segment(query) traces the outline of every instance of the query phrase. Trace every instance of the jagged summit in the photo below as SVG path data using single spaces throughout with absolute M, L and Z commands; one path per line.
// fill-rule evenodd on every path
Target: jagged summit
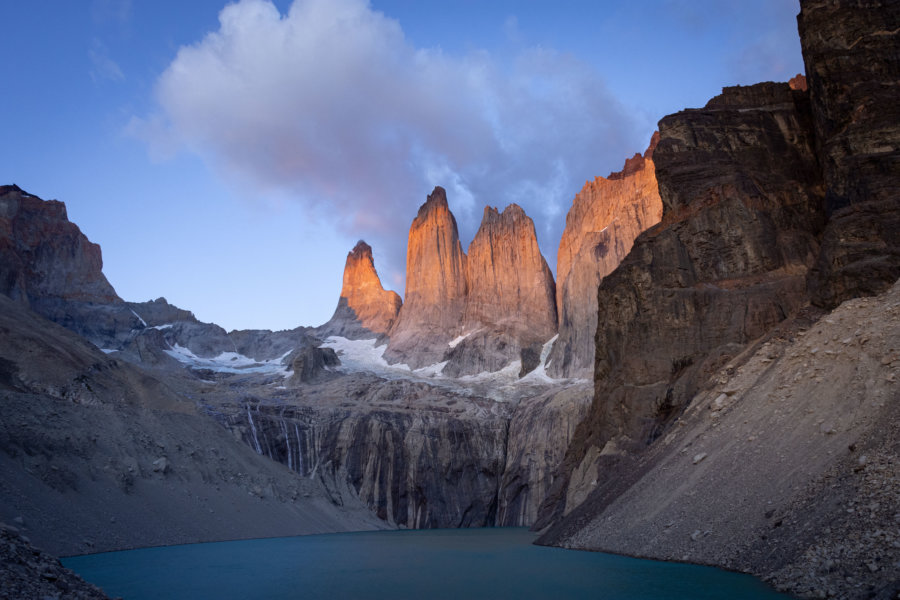
M 435 186 L 431 194 L 427 195 L 426 202 L 420 206 L 417 214 L 417 218 L 421 218 L 424 215 L 433 210 L 439 210 L 441 209 L 449 211 L 449 207 L 446 194 L 446 190 L 440 186 Z
M 384 357 L 391 362 L 403 362 L 415 368 L 437 363 L 442 360 L 447 344 L 459 334 L 467 290 L 466 273 L 466 258 L 459 239 L 457 223 L 448 206 L 445 189 L 436 186 L 419 210 L 410 227 L 407 249 L 405 297 L 398 318 L 390 334 L 391 339 Z
M 361 239 L 348 254 L 345 265 L 341 294 L 334 314 L 328 322 L 320 328 L 320 333 L 326 335 L 335 335 L 355 339 L 384 335 L 389 332 L 398 315 L 402 302 L 398 294 L 384 289 L 375 268 L 372 248 Z
M 481 225 L 468 249 L 467 279 L 469 287 L 462 324 L 462 335 L 466 336 L 451 352 L 444 373 L 454 376 L 499 370 L 514 360 L 521 359 L 522 349 L 530 349 L 533 356 L 539 355 L 541 345 L 556 333 L 555 283 L 549 268 L 538 246 L 533 222 L 517 204 L 511 204 L 501 212 L 492 207 L 486 207 Z M 526 360 L 529 371 L 537 365 L 533 360 Z

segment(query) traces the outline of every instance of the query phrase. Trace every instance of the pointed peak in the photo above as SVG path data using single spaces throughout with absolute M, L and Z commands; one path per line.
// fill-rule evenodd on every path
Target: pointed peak
M 418 212 L 417 217 L 420 218 L 431 211 L 443 209 L 444 210 L 449 211 L 448 203 L 445 189 L 440 186 L 436 186 L 431 194 L 428 195 L 426 202 L 421 205 Z
M 372 250 L 371 246 L 367 244 L 364 240 L 359 240 L 350 253 L 348 253 L 348 257 L 360 258 L 366 256 L 372 257 Z

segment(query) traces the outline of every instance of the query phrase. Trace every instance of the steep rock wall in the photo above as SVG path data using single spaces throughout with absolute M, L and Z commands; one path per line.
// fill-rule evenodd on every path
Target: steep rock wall
M 419 210 L 410 228 L 407 252 L 405 297 L 396 322 L 390 332 L 390 341 L 384 355 L 391 362 L 402 362 L 416 368 L 440 362 L 450 341 L 459 335 L 467 290 L 466 275 L 466 256 L 460 243 L 456 221 L 449 209 L 445 190 L 437 186 Z
M 447 355 L 449 361 L 443 370 L 445 375 L 455 376 L 476 374 L 485 371 L 497 371 L 513 361 L 520 359 L 523 348 L 529 348 L 539 353 L 541 346 L 556 333 L 555 287 L 552 274 L 538 246 L 533 222 L 518 205 L 512 204 L 500 213 L 493 207 L 486 207 L 481 225 L 468 249 L 467 260 L 467 292 L 460 334 L 465 336 Z
M 640 447 L 656 438 L 668 423 L 679 415 L 705 379 L 744 346 L 807 303 L 805 278 L 818 253 L 816 234 L 823 227 L 821 178 L 814 151 L 807 95 L 784 84 L 766 84 L 726 89 L 703 109 L 687 110 L 660 120 L 660 140 L 653 157 L 664 211 L 661 223 L 638 236 L 631 253 L 599 286 L 598 297 L 599 314 L 596 338 L 595 397 L 589 416 L 583 421 L 567 454 L 562 476 L 548 499 L 545 515 L 558 515 L 575 505 L 567 496 L 584 497 L 578 487 L 598 476 L 571 477 L 573 473 L 594 473 L 605 456 Z
M 897 99 L 900 72 L 900 3 L 889 0 L 862 3 L 805 1 L 798 19 L 819 151 L 826 187 L 826 209 L 829 219 L 822 241 L 822 251 L 810 275 L 809 283 L 812 302 L 830 309 L 848 298 L 879 293 L 892 284 L 900 274 L 900 105 Z
M 559 336 L 549 357 L 548 371 L 556 377 L 587 377 L 593 372 L 594 356 L 594 334 L 597 326 L 596 291 L 601 280 L 616 268 L 631 249 L 634 238 L 649 227 L 658 223 L 662 215 L 662 205 L 659 195 L 652 155 L 658 141 L 658 133 L 655 133 L 644 155 L 637 154 L 627 161 L 623 170 L 587 183 L 576 196 L 566 219 L 566 225 L 560 242 L 557 263 L 557 305 L 559 313 Z

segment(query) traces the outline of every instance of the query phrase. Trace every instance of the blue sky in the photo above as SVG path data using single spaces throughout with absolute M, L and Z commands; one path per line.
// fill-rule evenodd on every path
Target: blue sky
M 445 186 L 466 247 L 477 229 L 483 208 L 518 202 L 535 221 L 539 242 L 552 269 L 567 210 L 584 181 L 620 168 L 625 158 L 645 148 L 659 118 L 683 108 L 701 106 L 724 86 L 786 80 L 803 69 L 796 27 L 797 0 L 510 1 L 314 0 L 173 1 L 155 0 L 32 1 L 0 3 L 4 32 L 0 72 L 6 88 L 0 96 L 0 183 L 14 183 L 33 194 L 66 202 L 70 219 L 103 248 L 104 271 L 123 299 L 141 301 L 160 297 L 226 328 L 283 328 L 324 323 L 337 304 L 345 256 L 359 238 L 371 243 L 384 286 L 402 293 L 406 234 L 417 209 L 435 184 Z

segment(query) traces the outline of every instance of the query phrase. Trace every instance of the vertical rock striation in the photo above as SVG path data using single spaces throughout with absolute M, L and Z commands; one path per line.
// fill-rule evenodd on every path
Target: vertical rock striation
M 320 333 L 327 335 L 336 335 L 354 339 L 386 335 L 396 321 L 402 302 L 398 294 L 383 288 L 375 267 L 371 247 L 361 239 L 348 255 L 345 266 L 341 293 L 337 308 L 328 323 L 320 328 Z
M 626 162 L 623 170 L 587 183 L 576 196 L 566 219 L 566 226 L 560 242 L 557 263 L 557 305 L 559 313 L 559 336 L 549 357 L 548 371 L 556 377 L 588 377 L 593 370 L 594 356 L 594 334 L 597 326 L 596 291 L 601 280 L 615 269 L 632 248 L 634 238 L 649 227 L 658 223 L 662 215 L 662 205 L 659 195 L 652 156 L 659 138 L 655 132 L 644 155 L 636 154 Z
M 522 350 L 530 348 L 539 354 L 541 345 L 556 333 L 555 287 L 552 274 L 538 246 L 533 222 L 518 205 L 512 204 L 501 212 L 486 206 L 481 225 L 468 250 L 467 267 L 468 290 L 462 321 L 461 334 L 465 336 L 448 354 L 449 361 L 442 372 L 452 376 L 498 371 L 520 357 Z
M 814 1 L 803 2 L 798 21 L 814 119 L 815 131 L 826 187 L 825 200 L 829 221 L 822 239 L 822 251 L 810 275 L 809 283 L 812 302 L 829 309 L 851 297 L 881 293 L 900 276 L 900 94 L 900 2 L 885 0 L 861 3 Z
M 390 362 L 403 362 L 415 369 L 442 361 L 448 343 L 459 334 L 467 291 L 466 276 L 466 257 L 459 240 L 457 223 L 448 206 L 445 189 L 436 186 L 419 210 L 410 228 L 407 253 L 405 298 L 396 322 L 390 333 L 390 341 L 384 355 Z

